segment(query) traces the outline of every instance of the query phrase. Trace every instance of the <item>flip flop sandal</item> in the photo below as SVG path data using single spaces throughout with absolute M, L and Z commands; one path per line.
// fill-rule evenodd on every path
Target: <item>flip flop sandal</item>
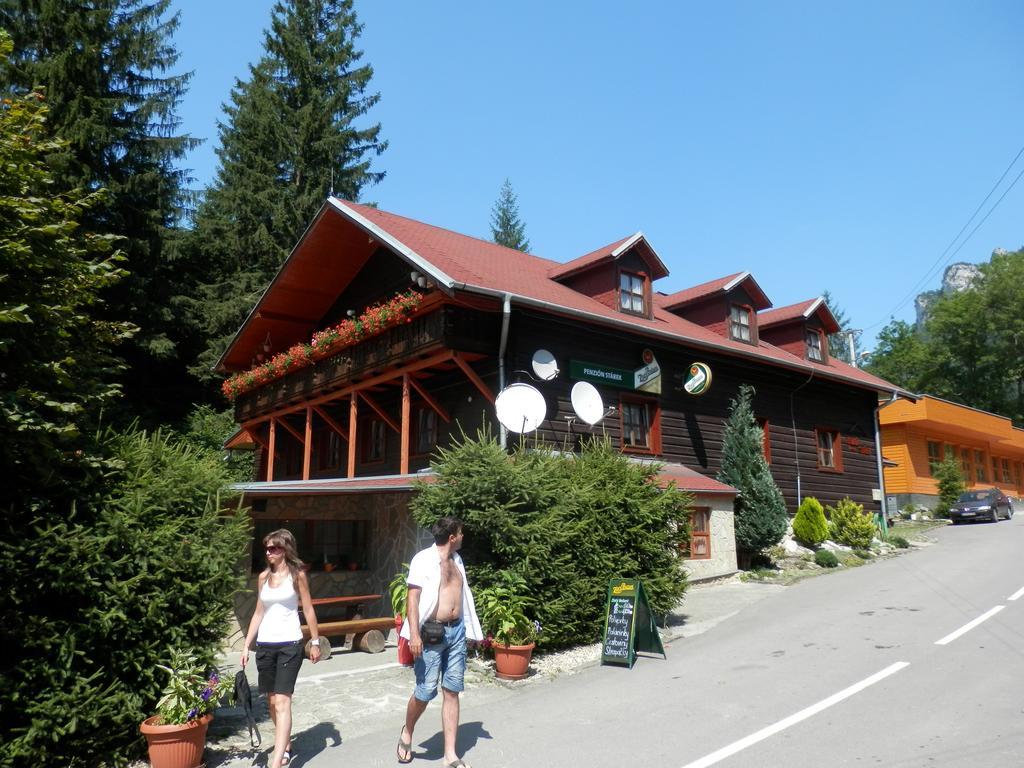
M 458 759 L 451 763 L 446 764 L 444 768 L 472 768 L 469 764 L 464 762 L 462 759 Z
M 290 751 L 286 749 L 283 753 L 281 763 L 282 768 L 290 764 L 291 756 Z
M 404 733 L 405 728 L 403 726 L 397 746 L 396 755 L 398 763 L 403 764 L 411 763 L 413 759 L 413 755 L 411 738 L 409 742 L 402 741 L 401 734 Z M 403 753 L 409 755 L 404 759 L 397 755 L 397 753 Z

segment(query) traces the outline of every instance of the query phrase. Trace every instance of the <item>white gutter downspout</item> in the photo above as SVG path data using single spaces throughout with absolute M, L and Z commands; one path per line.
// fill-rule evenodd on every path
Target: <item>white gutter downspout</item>
M 510 318 L 511 294 L 506 292 L 503 296 L 502 321 L 502 325 L 498 355 L 499 357 L 499 393 L 506 387 L 505 358 Z M 503 450 L 506 448 L 507 431 L 504 425 L 500 423 L 500 444 Z
M 812 381 L 814 377 L 814 371 L 811 370 L 807 379 L 801 384 L 790 392 L 789 397 L 792 437 L 793 437 L 795 466 L 796 472 L 796 500 L 798 509 L 802 502 L 801 472 L 799 458 L 799 444 L 795 422 L 794 395 L 801 389 Z M 817 445 L 815 449 L 817 452 Z
M 876 457 L 877 472 L 880 490 L 881 528 L 883 535 L 888 535 L 888 516 L 887 501 L 884 474 L 879 414 L 881 409 L 898 399 L 898 394 L 893 392 L 889 400 L 878 405 L 874 410 L 874 422 Z

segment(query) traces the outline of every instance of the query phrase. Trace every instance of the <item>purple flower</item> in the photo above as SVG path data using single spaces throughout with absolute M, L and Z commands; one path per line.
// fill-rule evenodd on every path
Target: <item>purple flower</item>
M 194 708 L 188 712 L 186 719 L 190 720 L 194 718 L 198 715 L 198 709 Z
M 208 687 L 203 690 L 200 696 L 203 702 L 207 702 L 212 697 L 213 692 L 212 688 Z

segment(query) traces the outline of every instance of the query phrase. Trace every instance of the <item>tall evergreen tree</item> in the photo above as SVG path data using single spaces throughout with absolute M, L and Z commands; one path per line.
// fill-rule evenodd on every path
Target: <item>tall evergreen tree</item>
M 174 304 L 174 295 L 190 292 L 180 284 L 189 274 L 184 264 L 174 263 L 166 247 L 169 232 L 181 218 L 187 203 L 186 174 L 175 164 L 195 142 L 177 132 L 176 108 L 189 80 L 188 74 L 170 74 L 178 56 L 170 41 L 178 23 L 178 14 L 166 15 L 171 0 L 92 0 L 88 3 L 70 3 L 59 0 L 0 0 L 0 24 L 11 31 L 15 51 L 8 65 L 0 69 L 0 92 L 9 96 L 41 87 L 50 107 L 48 127 L 67 143 L 49 157 L 56 191 L 106 188 L 105 200 L 83 212 L 82 223 L 93 231 L 122 236 L 128 274 L 107 296 L 108 317 L 132 321 L 140 330 L 123 351 L 131 373 L 124 381 L 132 413 L 161 417 L 163 409 L 188 405 L 180 389 L 186 378 L 182 349 L 183 333 Z
M 829 291 L 825 290 L 822 296 L 836 320 L 840 328 L 840 332 L 828 335 L 829 356 L 854 364 L 850 357 L 850 350 L 848 333 L 853 333 L 854 337 L 853 341 L 855 358 L 859 355 L 860 349 L 860 332 L 851 329 L 851 323 L 845 311 L 839 305 L 835 303 Z
M 193 320 L 207 344 L 191 369 L 200 378 L 210 378 L 212 367 L 258 297 L 329 194 L 358 201 L 365 187 L 381 181 L 385 173 L 371 170 L 372 157 L 386 150 L 379 123 L 361 127 L 356 124 L 379 101 L 379 94 L 369 91 L 373 71 L 355 45 L 362 30 L 350 0 L 281 0 L 273 6 L 270 30 L 265 33 L 264 53 L 246 81 L 237 80 L 220 126 L 219 171 L 197 214 L 190 247 L 201 254 L 209 274 L 191 306 Z
M 497 201 L 492 209 L 491 218 L 492 239 L 495 243 L 524 252 L 529 252 L 530 244 L 525 233 L 525 224 L 519 217 L 518 199 L 509 180 L 505 179 Z
M 772 477 L 763 452 L 763 434 L 754 417 L 752 407 L 754 387 L 743 384 L 731 404 L 729 417 L 724 429 L 722 467 L 717 479 L 736 488 L 740 493 L 734 502 L 736 543 L 740 552 L 750 556 L 779 542 L 786 532 L 787 514 L 783 497 Z
M 0 516 L 6 523 L 2 539 L 16 541 L 29 532 L 36 510 L 59 508 L 87 495 L 98 460 L 88 446 L 100 413 L 118 392 L 112 382 L 119 368 L 113 347 L 129 332 L 125 324 L 100 321 L 95 316 L 103 292 L 123 277 L 111 237 L 84 233 L 79 223 L 93 208 L 103 205 L 103 191 L 55 193 L 58 186 L 46 159 L 67 150 L 65 143 L 46 137 L 46 107 L 40 93 L 5 100 L 0 106 L 0 292 L 0 462 L 7 480 L 0 485 Z M 0 29 L 0 67 L 10 49 L 10 39 Z

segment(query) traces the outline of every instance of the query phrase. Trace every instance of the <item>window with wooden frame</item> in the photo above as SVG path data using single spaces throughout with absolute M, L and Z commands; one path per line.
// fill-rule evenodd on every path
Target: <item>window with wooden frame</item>
M 762 451 L 766 462 L 770 464 L 771 462 L 771 448 L 769 422 L 767 418 L 757 418 L 756 421 L 761 430 L 762 436 Z
M 975 449 L 974 452 L 974 456 L 975 478 L 977 482 L 987 482 L 985 457 L 983 451 Z
M 995 483 L 999 482 L 1000 475 L 999 466 L 999 460 L 996 456 L 991 456 L 992 474 L 992 482 Z
M 928 440 L 927 443 L 927 450 L 929 475 L 934 476 L 936 472 L 936 467 L 942 460 L 942 442 Z
M 806 334 L 806 339 L 807 359 L 818 362 L 824 362 L 823 343 L 822 333 L 816 329 L 807 329 Z
M 1022 462 L 1014 462 L 1014 468 L 1015 472 L 1016 484 L 1019 490 L 1024 484 L 1024 471 L 1022 471 Z
M 316 443 L 317 464 L 318 470 L 326 470 L 338 468 L 341 464 L 341 436 L 331 428 L 319 431 Z
M 968 448 L 961 448 L 960 455 L 961 467 L 964 478 L 968 480 L 972 477 L 971 456 L 971 450 Z
M 1012 483 L 1010 468 L 1010 463 L 1008 459 L 1002 457 L 1001 461 L 1002 475 L 1002 481 L 1004 484 L 1008 484 Z
M 730 305 L 729 326 L 729 337 L 734 340 L 747 343 L 751 343 L 752 339 L 751 326 L 751 320 L 752 310 L 749 306 L 737 304 Z
M 311 571 L 330 571 L 338 569 L 362 570 L 368 567 L 370 559 L 370 522 L 365 520 L 306 520 L 284 519 L 255 519 L 254 524 L 254 543 L 252 549 L 252 568 L 254 573 L 263 570 L 266 566 L 265 554 L 262 542 L 265 535 L 282 528 L 290 529 L 296 539 L 297 549 L 307 561 Z
M 382 462 L 385 458 L 386 452 L 386 432 L 387 426 L 381 419 L 370 419 L 363 422 L 362 433 L 362 463 Z
M 711 535 L 710 508 L 693 508 L 690 517 L 690 532 L 689 549 L 686 556 L 692 560 L 711 559 Z
M 646 279 L 644 275 L 625 271 L 620 271 L 619 277 L 620 281 L 619 293 L 621 310 L 633 314 L 646 315 Z
M 655 401 L 624 397 L 620 398 L 621 440 L 621 449 L 626 452 L 659 453 L 661 449 L 660 426 L 660 409 Z
M 842 472 L 842 451 L 840 437 L 838 430 L 827 428 L 819 428 L 815 430 L 816 434 L 818 461 L 819 469 L 835 472 Z
M 437 412 L 427 406 L 421 406 L 416 409 L 416 415 L 413 427 L 414 431 L 412 443 L 414 454 L 419 455 L 429 454 L 437 446 Z

